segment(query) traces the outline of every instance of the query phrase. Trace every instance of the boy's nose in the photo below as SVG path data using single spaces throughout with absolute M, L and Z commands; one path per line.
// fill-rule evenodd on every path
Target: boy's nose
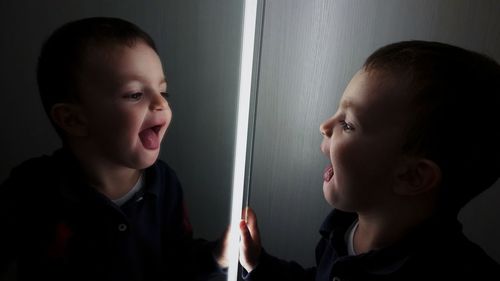
M 331 123 L 331 119 L 329 119 L 325 121 L 320 125 L 320 132 L 325 138 L 329 138 L 331 137 L 333 128 L 332 129 Z
M 160 94 L 156 94 L 152 97 L 150 105 L 150 109 L 154 111 L 159 111 L 164 110 L 168 107 L 168 103 L 164 97 Z

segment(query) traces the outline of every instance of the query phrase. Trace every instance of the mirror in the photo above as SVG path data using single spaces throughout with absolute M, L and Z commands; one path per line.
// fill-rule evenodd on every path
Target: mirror
M 314 249 L 320 237 L 319 227 L 331 208 L 325 201 L 322 191 L 322 172 L 328 160 L 319 150 L 321 140 L 319 124 L 336 111 L 338 102 L 349 80 L 361 66 L 368 55 L 380 47 L 393 42 L 412 39 L 441 41 L 484 53 L 500 62 L 500 21 L 496 15 L 500 9 L 499 1 L 448 1 L 378 0 L 372 1 L 350 0 L 340 1 L 318 0 L 309 1 L 295 0 L 272 0 L 265 2 L 261 45 L 254 143 L 252 160 L 250 204 L 257 214 L 263 245 L 269 253 L 286 260 L 294 260 L 306 267 L 315 265 Z M 488 254 L 500 262 L 500 244 L 496 242 L 500 234 L 500 226 L 496 214 L 500 211 L 497 203 L 500 198 L 500 187 L 498 183 L 475 199 L 461 212 L 460 218 L 463 222 L 466 235 L 485 249 Z
M 35 67 L 42 43 L 50 33 L 65 22 L 91 16 L 106 16 L 119 17 L 135 23 L 152 36 L 156 43 L 167 79 L 173 118 L 169 129 L 163 141 L 160 158 L 165 161 L 175 170 L 182 185 L 195 237 L 213 240 L 220 236 L 228 224 L 230 215 L 231 193 L 239 79 L 243 1 L 222 0 L 210 1 L 186 0 L 137 1 L 127 0 L 97 1 L 46 1 L 26 0 L 22 1 L 6 0 L 0 4 L 2 39 L 0 56 L 2 62 L 0 84 L 3 100 L 0 104 L 0 129 L 2 133 L 0 152 L 0 181 L 4 181 L 12 168 L 29 158 L 51 153 L 61 145 L 42 108 L 36 83 Z

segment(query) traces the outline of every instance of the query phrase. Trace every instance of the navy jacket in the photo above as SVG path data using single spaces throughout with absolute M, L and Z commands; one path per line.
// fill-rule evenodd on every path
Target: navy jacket
M 51 156 L 44 156 L 29 160 L 14 169 L 9 178 L 0 186 L 0 273 L 6 270 L 9 263 L 16 262 L 18 280 L 193 280 L 198 277 L 202 278 L 217 272 L 218 268 L 211 254 L 211 244 L 202 240 L 193 240 L 189 221 L 184 207 L 181 186 L 174 172 L 163 161 L 158 161 L 144 172 L 145 185 L 134 197 L 119 207 L 106 197 L 87 185 L 83 179 L 78 163 L 72 154 L 63 149 L 57 151 Z
M 345 238 L 346 231 L 356 218 L 356 214 L 333 210 L 326 219 L 321 228 L 320 232 L 322 237 L 316 248 L 316 267 L 305 269 L 296 263 L 284 261 L 263 252 L 258 266 L 249 274 L 244 277 L 248 280 L 283 280 L 352 281 L 421 280 L 500 280 L 500 266 L 475 244 L 470 241 L 463 235 L 460 223 L 456 220 L 436 218 L 431 219 L 420 227 L 403 241 L 390 247 L 355 256 L 348 256 Z

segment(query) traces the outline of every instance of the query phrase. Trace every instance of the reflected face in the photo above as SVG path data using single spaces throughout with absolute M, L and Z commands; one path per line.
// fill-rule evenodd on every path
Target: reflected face
M 111 164 L 137 169 L 143 169 L 153 164 L 158 156 L 162 139 L 170 123 L 172 115 L 169 105 L 165 98 L 167 85 L 165 79 L 160 59 L 154 50 L 141 41 L 137 41 L 133 46 L 117 45 L 98 49 L 89 52 L 84 63 L 79 89 L 80 105 L 88 130 L 87 142 L 101 159 Z
M 334 207 L 345 211 L 356 212 L 367 211 L 383 204 L 386 199 L 391 197 L 397 167 L 402 155 L 401 149 L 404 138 L 410 99 L 407 95 L 399 94 L 389 86 L 390 81 L 375 71 L 368 72 L 361 70 L 353 77 L 342 96 L 339 107 L 336 113 L 321 124 L 320 130 L 324 137 L 321 146 L 322 152 L 329 158 L 330 162 L 324 172 L 323 192 L 326 200 Z

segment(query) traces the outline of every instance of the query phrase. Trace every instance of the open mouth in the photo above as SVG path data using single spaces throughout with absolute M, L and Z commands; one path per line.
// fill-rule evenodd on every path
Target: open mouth
M 157 125 L 150 127 L 143 130 L 139 133 L 139 137 L 144 147 L 151 150 L 158 149 L 161 141 L 159 133 L 162 127 L 162 125 Z
M 323 179 L 325 182 L 329 182 L 332 178 L 334 174 L 333 166 L 330 163 L 324 170 L 323 175 Z
M 157 125 L 150 128 L 155 132 L 155 134 L 159 135 L 158 134 L 159 132 L 162 126 L 163 125 Z

